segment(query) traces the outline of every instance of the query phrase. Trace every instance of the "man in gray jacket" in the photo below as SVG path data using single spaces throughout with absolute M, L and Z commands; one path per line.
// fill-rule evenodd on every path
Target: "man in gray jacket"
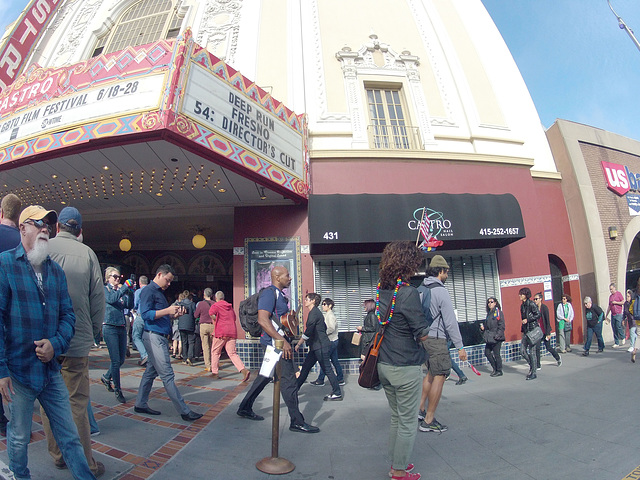
M 428 337 L 423 341 L 423 345 L 427 352 L 428 358 L 426 364 L 428 372 L 423 381 L 423 386 L 419 412 L 419 430 L 426 432 L 444 432 L 448 428 L 435 420 L 435 411 L 440 400 L 445 379 L 449 375 L 451 367 L 451 358 L 449 354 L 448 339 L 459 349 L 459 357 L 461 361 L 466 361 L 467 357 L 450 296 L 444 287 L 450 267 L 441 255 L 435 255 L 430 262 L 426 278 L 418 291 L 430 290 L 430 303 L 429 308 L 432 322 L 428 332 Z M 428 404 L 425 412 L 425 404 L 428 399 Z M 424 299 L 423 292 L 420 299 Z M 426 305 L 422 304 L 425 310 Z
M 75 207 L 64 207 L 58 217 L 57 236 L 49 241 L 51 259 L 61 265 L 66 275 L 69 293 L 76 318 L 75 331 L 68 350 L 65 355 L 59 358 L 62 367 L 61 372 L 64 381 L 69 391 L 72 414 L 90 469 L 97 478 L 106 470 L 103 464 L 94 460 L 92 455 L 90 427 L 87 412 L 90 390 L 89 367 L 89 353 L 95 338 L 103 323 L 105 311 L 105 299 L 100 264 L 93 250 L 79 241 L 82 230 L 82 217 Z M 67 467 L 53 436 L 47 417 L 41 409 L 49 453 L 53 458 L 56 467 L 60 469 Z

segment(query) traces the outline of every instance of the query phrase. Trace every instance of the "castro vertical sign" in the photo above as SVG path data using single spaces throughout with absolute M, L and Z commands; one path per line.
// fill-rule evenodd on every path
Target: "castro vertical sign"
M 247 150 L 277 167 L 282 169 L 299 179 L 303 178 L 303 166 L 304 160 L 302 135 L 257 102 L 251 99 L 229 84 L 207 70 L 194 63 L 191 66 L 181 110 L 181 112 L 195 121 L 213 130 L 226 138 L 239 144 Z
M 52 17 L 60 0 L 33 0 L 21 17 L 16 23 L 0 54 L 0 91 L 13 83 L 23 69 L 28 59 L 30 52 L 35 45 L 41 34 Z

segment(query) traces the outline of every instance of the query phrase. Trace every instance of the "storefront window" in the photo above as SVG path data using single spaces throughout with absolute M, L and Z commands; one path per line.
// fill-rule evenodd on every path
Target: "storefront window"
M 378 281 L 379 258 L 353 260 L 323 260 L 315 262 L 315 289 L 323 298 L 330 297 L 335 301 L 334 312 L 339 322 L 339 331 L 354 331 L 364 318 L 363 303 L 365 299 L 375 299 L 376 286 Z M 471 322 L 486 318 L 486 301 L 489 296 L 499 296 L 499 283 L 496 259 L 494 253 L 476 255 L 454 256 L 443 255 L 451 267 L 448 279 L 445 285 L 451 297 L 459 322 Z

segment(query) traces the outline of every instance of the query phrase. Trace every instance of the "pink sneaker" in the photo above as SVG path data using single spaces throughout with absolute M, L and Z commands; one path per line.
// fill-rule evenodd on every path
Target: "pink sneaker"
M 408 472 L 412 472 L 414 468 L 414 464 L 410 463 L 409 463 L 406 468 L 405 471 Z M 391 469 L 389 473 L 389 477 L 392 478 L 393 478 L 393 469 Z M 402 477 L 400 478 L 405 478 L 403 477 Z
M 406 472 L 404 476 L 392 476 L 392 480 L 419 480 L 422 476 L 418 473 L 414 473 Z

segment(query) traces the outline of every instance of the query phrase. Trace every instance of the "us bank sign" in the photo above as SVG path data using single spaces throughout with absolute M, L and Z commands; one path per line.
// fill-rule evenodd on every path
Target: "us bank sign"
M 601 163 L 605 179 L 608 188 L 617 195 L 626 197 L 629 209 L 629 214 L 633 216 L 640 216 L 640 195 L 636 192 L 640 192 L 640 173 L 635 173 L 630 170 L 628 166 L 602 161 Z

